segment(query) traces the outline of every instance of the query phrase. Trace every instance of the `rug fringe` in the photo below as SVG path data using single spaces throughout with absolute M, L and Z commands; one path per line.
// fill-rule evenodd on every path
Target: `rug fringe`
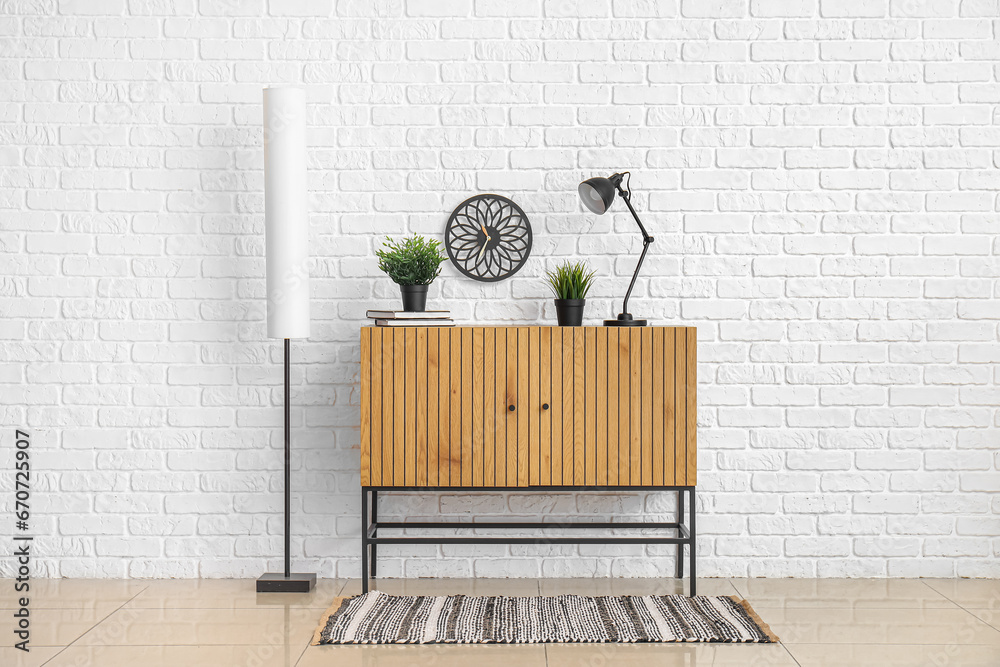
M 321 635 L 330 617 L 338 611 L 340 607 L 354 596 L 346 596 L 344 597 L 336 597 L 329 608 L 322 615 L 317 628 L 314 633 L 311 643 L 312 647 L 321 645 Z
M 774 632 L 770 628 L 768 624 L 763 621 L 747 600 L 734 596 L 728 596 L 734 601 L 741 605 L 745 611 L 751 618 L 761 629 L 772 642 L 780 644 L 780 640 Z

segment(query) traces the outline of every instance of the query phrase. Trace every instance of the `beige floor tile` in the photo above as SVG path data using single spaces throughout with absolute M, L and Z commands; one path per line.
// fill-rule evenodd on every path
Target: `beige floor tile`
M 470 579 L 453 578 L 449 579 L 423 578 L 413 579 L 376 579 L 370 584 L 370 589 L 396 595 L 492 595 L 525 596 L 538 595 L 538 580 L 521 578 L 509 579 L 492 578 Z M 340 595 L 357 595 L 361 593 L 361 580 L 350 580 Z
M 1000 633 L 963 609 L 840 609 L 780 608 L 757 604 L 751 599 L 755 610 L 784 644 L 838 644 L 843 643 L 874 644 L 971 644 L 1000 645 Z
M 539 580 L 540 595 L 551 595 L 573 594 L 582 595 L 668 595 L 675 594 L 686 595 L 688 591 L 688 581 L 669 578 L 638 578 L 634 579 L 612 578 L 585 579 L 581 578 L 568 578 L 564 579 L 545 579 Z M 699 579 L 697 586 L 699 595 L 740 595 L 728 579 Z
M 0 609 L 12 609 L 16 607 L 18 598 L 27 595 L 32 609 L 104 609 L 111 611 L 139 593 L 149 585 L 150 581 L 144 580 L 60 579 L 34 579 L 29 582 L 29 592 L 16 592 L 14 579 L 0 579 Z
M 732 579 L 733 584 L 740 593 L 756 607 L 812 608 L 825 609 L 837 608 L 850 609 L 880 608 L 885 609 L 908 608 L 916 609 L 957 608 L 954 604 L 920 580 L 908 579 Z
M 293 607 L 326 609 L 334 598 L 340 594 L 345 581 L 332 579 L 320 579 L 312 591 L 305 594 L 279 593 L 256 593 L 255 580 L 235 579 L 205 579 L 201 580 L 163 580 L 151 581 L 145 589 L 126 604 L 124 608 L 172 609 L 189 608 L 211 608 L 226 609 L 272 607 Z
M 53 660 L 44 667 L 220 667 L 243 666 L 266 667 L 294 667 L 304 650 L 304 646 L 243 645 L 239 646 L 102 646 L 98 647 L 72 646 L 66 649 Z
M 982 609 L 1000 609 L 1000 580 L 978 579 L 926 579 L 921 581 L 925 582 L 928 586 L 959 605 L 964 607 Z
M 492 645 L 476 646 L 454 645 L 410 645 L 406 646 L 309 646 L 296 667 L 412 667 L 422 666 L 445 667 L 545 667 L 546 662 L 544 646 L 502 646 Z
M 265 644 L 275 646 L 305 646 L 311 638 L 322 612 L 318 609 L 284 608 L 257 608 L 253 609 L 122 609 L 114 613 L 78 641 L 81 646 L 148 646 Z
M 1000 663 L 1000 646 L 966 645 L 957 644 L 945 645 L 913 645 L 841 644 L 834 646 L 827 644 L 791 644 L 787 648 L 803 667 L 997 667 Z
M 996 629 L 1000 630 L 1000 607 L 993 607 L 995 608 L 987 609 L 965 608 L 965 610 L 977 617 L 980 620 Z
M 66 646 L 75 641 L 100 623 L 111 614 L 112 610 L 78 609 L 39 609 L 31 608 L 30 640 L 32 646 Z M 5 620 L 0 626 L 4 628 L 12 627 Z M 3 612 L 5 618 L 8 612 Z
M 33 639 L 28 652 L 26 652 L 9 646 L 0 647 L 0 665 L 7 667 L 39 667 L 63 649 L 60 647 L 47 647 L 35 646 Z
M 646 667 L 654 665 L 658 667 L 796 667 L 796 663 L 782 645 L 768 644 L 651 644 L 631 645 L 609 644 L 550 644 L 546 646 L 549 667 L 586 667 L 592 665 L 613 665 L 617 667 Z

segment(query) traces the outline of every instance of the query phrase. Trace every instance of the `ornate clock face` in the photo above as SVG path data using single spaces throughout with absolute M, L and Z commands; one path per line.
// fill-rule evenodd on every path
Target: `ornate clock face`
M 445 246 L 449 257 L 458 270 L 468 277 L 485 282 L 494 282 L 510 277 L 522 268 L 530 253 L 532 242 L 532 233 L 529 221 L 521 208 L 508 198 L 492 194 L 473 196 L 460 204 L 449 217 L 445 232 Z

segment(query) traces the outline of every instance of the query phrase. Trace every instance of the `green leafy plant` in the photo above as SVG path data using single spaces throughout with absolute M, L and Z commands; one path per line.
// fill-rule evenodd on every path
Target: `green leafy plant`
M 594 281 L 595 271 L 589 271 L 586 262 L 578 262 L 574 264 L 565 262 L 553 271 L 547 271 L 547 281 L 557 299 L 585 299 Z
M 398 243 L 387 237 L 382 248 L 376 251 L 379 261 L 379 269 L 384 272 L 398 285 L 428 285 L 439 275 L 441 263 L 448 258 L 440 252 L 440 243 L 435 240 L 429 240 L 417 234 Z

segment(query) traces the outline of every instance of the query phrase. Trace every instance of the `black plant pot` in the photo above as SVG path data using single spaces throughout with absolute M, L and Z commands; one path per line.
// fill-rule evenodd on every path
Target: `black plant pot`
M 586 299 L 555 299 L 557 318 L 559 326 L 582 326 L 584 309 Z
M 428 289 L 428 285 L 400 285 L 400 289 L 402 298 L 403 311 L 408 312 L 425 312 Z

